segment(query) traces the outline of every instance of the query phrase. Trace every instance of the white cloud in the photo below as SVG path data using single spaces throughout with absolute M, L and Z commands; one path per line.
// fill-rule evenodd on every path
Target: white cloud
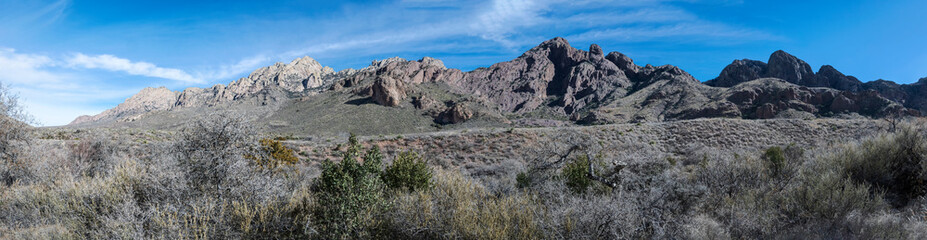
M 134 75 L 162 78 L 167 79 L 181 81 L 191 83 L 204 83 L 202 79 L 196 78 L 182 70 L 170 68 L 163 68 L 147 62 L 133 62 L 127 59 L 121 58 L 111 55 L 106 54 L 93 56 L 89 56 L 81 53 L 78 53 L 73 56 L 65 60 L 68 66 L 92 69 L 102 69 L 112 71 L 119 71 Z
M 0 48 L 0 83 L 10 85 L 12 91 L 17 93 L 21 97 L 20 102 L 25 107 L 27 112 L 35 117 L 40 125 L 50 126 L 67 124 L 77 116 L 95 114 L 100 112 L 137 92 L 137 89 L 121 86 L 115 83 L 103 83 L 94 76 L 70 71 L 62 61 L 45 55 L 21 53 L 9 48 Z M 142 66 L 132 71 L 159 69 L 156 67 Z M 85 65 L 95 63 L 90 60 L 82 60 Z M 106 69 L 101 65 L 96 67 Z M 115 68 L 119 65 L 108 67 Z M 130 62 L 128 66 L 135 64 Z
M 546 11 L 546 4 L 537 1 L 529 0 L 494 0 L 490 8 L 485 10 L 476 17 L 470 26 L 471 30 L 484 39 L 495 41 L 507 46 L 513 46 L 514 44 L 509 38 L 511 34 L 515 33 L 520 28 L 532 26 L 545 22 L 545 19 L 540 16 L 541 12 Z
M 4 48 L 0 48 L 0 81 L 10 84 L 15 83 L 29 83 L 33 84 L 47 82 L 60 82 L 61 76 L 40 70 L 40 68 L 50 66 L 54 64 L 51 58 L 42 55 L 26 54 L 18 54 L 14 49 Z

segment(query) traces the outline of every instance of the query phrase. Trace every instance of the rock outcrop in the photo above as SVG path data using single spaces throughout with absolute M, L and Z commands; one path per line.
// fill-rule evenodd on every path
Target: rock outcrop
M 765 77 L 778 78 L 797 85 L 813 87 L 824 87 L 814 81 L 814 74 L 812 69 L 808 63 L 782 50 L 778 50 L 771 55 L 768 61 L 766 72 L 762 75 Z
M 465 104 L 460 103 L 456 103 L 451 106 L 444 111 L 440 113 L 436 119 L 436 122 L 443 124 L 454 124 L 463 122 L 468 120 L 472 118 L 474 114 Z
M 593 45 L 588 52 L 572 48 L 564 38 L 554 38 L 540 44 L 512 61 L 494 64 L 488 68 L 481 68 L 467 73 L 459 82 L 455 82 L 454 86 L 462 92 L 485 97 L 496 104 L 503 112 L 523 113 L 532 111 L 540 107 L 547 101 L 552 98 L 551 106 L 560 107 L 565 114 L 570 114 L 583 108 L 592 102 L 599 101 L 613 95 L 621 96 L 632 83 L 614 63 L 605 58 L 600 47 Z
M 829 65 L 823 65 L 815 75 L 815 85 L 820 85 L 838 90 L 856 92 L 861 90 L 862 82 L 856 78 L 852 76 L 847 76 L 837 70 L 833 67 Z
M 858 113 L 862 115 L 878 117 L 903 110 L 903 106 L 879 95 L 875 91 L 859 92 L 842 91 L 826 88 L 810 88 L 787 83 L 775 78 L 766 78 L 753 81 L 730 88 L 725 95 L 727 100 L 737 105 L 745 118 L 756 118 L 760 119 L 775 118 L 778 113 L 788 110 L 795 110 L 820 115 L 830 115 L 844 113 Z
M 372 97 L 375 102 L 381 105 L 394 107 L 399 106 L 402 101 L 407 97 L 406 88 L 403 82 L 388 76 L 378 76 L 372 86 Z

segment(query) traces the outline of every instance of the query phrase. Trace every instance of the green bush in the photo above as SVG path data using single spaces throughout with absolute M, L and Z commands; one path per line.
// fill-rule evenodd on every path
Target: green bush
M 590 170 L 590 159 L 584 155 L 581 155 L 571 162 L 567 164 L 561 171 L 561 176 L 569 189 L 576 193 L 585 193 L 588 188 L 594 184 L 593 180 L 588 177 L 587 175 Z
M 362 149 L 355 136 L 351 135 L 347 148 L 340 163 L 335 163 L 329 160 L 323 162 L 321 175 L 317 180 L 315 189 L 318 202 L 314 211 L 320 235 L 325 239 L 355 239 L 372 238 L 383 225 L 377 217 L 385 212 L 389 206 L 385 193 L 385 185 L 380 178 L 380 171 L 382 156 L 376 147 L 369 150 L 363 158 L 363 164 L 356 161 Z
M 785 166 L 786 159 L 785 154 L 781 147 L 769 147 L 763 155 L 763 159 L 765 162 L 767 168 L 772 176 L 777 176 L 781 174 Z
M 516 175 L 516 187 L 521 188 L 525 188 L 530 187 L 532 183 L 532 179 L 531 178 L 527 172 L 521 172 Z
M 410 191 L 423 190 L 431 185 L 432 172 L 423 158 L 415 152 L 409 151 L 400 154 L 391 165 L 386 168 L 382 177 L 387 186 L 393 189 L 404 189 Z

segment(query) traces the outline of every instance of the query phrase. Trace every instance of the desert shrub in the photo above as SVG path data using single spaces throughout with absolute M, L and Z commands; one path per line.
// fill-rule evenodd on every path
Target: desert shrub
M 399 154 L 391 165 L 387 166 L 384 171 L 382 177 L 387 186 L 393 189 L 403 189 L 410 191 L 422 190 L 430 186 L 432 175 L 432 171 L 427 165 L 426 161 L 418 154 L 411 151 L 407 151 Z
M 209 191 L 221 196 L 223 192 L 227 192 L 230 185 L 223 186 L 233 168 L 242 163 L 249 147 L 254 132 L 241 116 L 224 113 L 210 115 L 204 118 L 194 121 L 183 129 L 181 136 L 175 147 L 177 151 L 179 163 L 184 169 L 189 182 L 202 191 Z
M 684 226 L 687 238 L 692 239 L 731 239 L 730 233 L 727 230 L 721 223 L 704 215 L 700 215 L 694 217 Z
M 34 119 L 25 109 L 19 101 L 19 95 L 11 91 L 10 85 L 6 85 L 0 82 L 0 115 L 11 119 L 21 123 L 31 124 L 36 123 Z M 3 126 L 9 126 L 4 124 Z
M 909 201 L 925 195 L 927 191 L 927 153 L 927 138 L 920 132 L 911 127 L 901 127 L 896 133 L 881 136 L 864 141 L 857 146 L 845 150 L 833 158 L 833 163 L 844 169 L 849 178 L 857 182 L 871 184 L 875 190 L 884 192 L 886 199 L 896 207 L 906 206 Z
M 764 152 L 763 157 L 763 161 L 765 159 L 766 167 L 770 172 L 771 175 L 780 175 L 782 170 L 785 166 L 785 161 L 786 161 L 784 152 L 781 147 L 770 147 Z
M 888 194 L 893 190 L 881 188 L 879 184 L 892 183 L 897 180 L 904 165 L 916 165 L 910 156 L 916 156 L 918 142 L 912 133 L 900 132 L 894 135 L 879 137 L 821 153 L 810 158 L 805 158 L 803 150 L 793 145 L 783 148 L 770 148 L 760 154 L 759 160 L 749 157 L 711 159 L 704 167 L 697 168 L 692 179 L 696 188 L 705 188 L 705 194 L 699 208 L 702 216 L 686 226 L 688 233 L 699 236 L 727 234 L 734 238 L 852 238 L 877 234 L 892 238 L 906 238 L 914 231 L 906 230 L 902 225 L 911 225 L 897 218 L 890 221 L 874 221 L 886 218 L 885 212 L 891 209 L 883 198 L 883 193 Z
M 0 82 L 0 183 L 7 186 L 11 185 L 18 180 L 29 179 L 32 173 L 29 171 L 26 160 L 22 158 L 25 147 L 29 145 L 29 136 L 31 129 L 27 124 L 32 122 L 31 117 L 24 110 L 18 100 L 18 95 L 10 92 L 9 87 Z
M 434 180 L 434 187 L 424 191 L 399 193 L 395 198 L 396 202 L 389 215 L 391 233 L 397 238 L 428 239 L 442 238 L 447 239 L 538 239 L 546 237 L 540 222 L 546 215 L 537 198 L 529 194 L 520 193 L 509 195 L 498 195 L 486 190 L 482 185 L 466 178 L 457 172 L 438 171 Z
M 279 167 L 290 166 L 298 162 L 298 159 L 295 154 L 295 150 L 289 148 L 285 146 L 278 140 L 264 138 L 259 141 L 260 145 L 260 151 L 256 154 L 249 154 L 245 155 L 246 158 L 253 161 L 259 168 L 264 169 L 275 170 Z
M 584 193 L 591 187 L 598 191 L 605 191 L 605 186 L 589 177 L 590 172 L 601 175 L 601 171 L 596 167 L 602 163 L 595 164 L 594 160 L 585 155 L 579 155 L 572 161 L 564 165 L 563 169 L 561 171 L 560 177 L 566 184 L 569 189 L 575 193 Z
M 519 172 L 516 176 L 516 187 L 519 188 L 527 188 L 531 186 L 532 185 L 532 181 L 531 177 L 528 172 Z
M 352 133 L 346 150 L 340 163 L 335 163 L 329 160 L 322 162 L 322 174 L 316 181 L 315 189 L 317 200 L 314 217 L 318 226 L 319 233 L 324 239 L 370 238 L 376 236 L 383 223 L 377 217 L 387 211 L 388 205 L 385 193 L 385 185 L 380 177 L 382 158 L 378 148 L 371 148 L 363 157 L 363 163 L 358 163 L 357 158 L 362 152 L 362 147 Z
M 144 233 L 143 226 L 142 211 L 137 203 L 139 197 L 135 193 L 141 176 L 145 174 L 143 168 L 136 161 L 128 160 L 116 165 L 111 176 L 93 178 L 65 188 L 59 203 L 54 205 L 59 207 L 64 214 L 63 224 L 75 235 L 85 239 L 142 238 Z
M 83 176 L 92 177 L 105 174 L 113 165 L 111 156 L 113 152 L 111 144 L 102 137 L 96 137 L 92 138 L 86 138 L 81 140 L 76 143 L 69 145 L 69 154 L 68 158 L 71 162 L 72 172 L 73 176 Z

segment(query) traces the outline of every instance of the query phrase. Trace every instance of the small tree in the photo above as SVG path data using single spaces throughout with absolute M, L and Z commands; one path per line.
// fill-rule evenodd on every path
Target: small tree
M 11 93 L 8 86 L 0 82 L 0 180 L 7 185 L 13 184 L 16 180 L 24 178 L 29 173 L 26 169 L 26 162 L 21 161 L 20 156 L 22 152 L 21 148 L 27 145 L 29 140 L 28 135 L 31 128 L 26 124 L 33 123 L 32 117 L 26 113 L 24 109 L 19 102 L 18 95 Z
M 432 171 L 427 165 L 426 161 L 418 154 L 412 151 L 408 151 L 402 153 L 394 160 L 392 164 L 385 169 L 383 176 L 384 181 L 391 189 L 405 189 L 409 191 L 414 191 L 424 189 L 431 185 Z
M 357 162 L 357 157 L 361 154 L 362 148 L 352 133 L 341 163 L 335 163 L 326 159 L 322 164 L 322 172 L 316 183 L 315 188 L 318 204 L 314 211 L 315 216 L 318 221 L 321 237 L 325 239 L 348 239 L 371 238 L 380 226 L 376 216 L 385 212 L 388 206 L 385 195 L 385 185 L 380 178 L 380 171 L 382 159 L 379 149 L 375 147 L 367 151 L 363 158 L 363 163 Z
M 175 148 L 180 156 L 178 157 L 180 164 L 186 171 L 186 175 L 189 181 L 197 186 L 202 190 L 209 188 L 214 188 L 217 195 L 221 197 L 224 183 L 232 169 L 239 161 L 243 161 L 249 144 L 253 142 L 254 131 L 240 115 L 232 115 L 227 113 L 211 114 L 204 118 L 194 121 L 183 130 L 181 138 L 177 143 Z
M 584 155 L 579 155 L 574 161 L 567 163 L 561 172 L 561 176 L 564 180 L 567 187 L 575 193 L 585 193 L 588 188 L 594 184 L 594 182 L 591 178 L 587 177 L 587 173 L 591 171 L 591 160 Z
M 26 112 L 24 107 L 20 104 L 18 94 L 11 92 L 9 85 L 5 85 L 0 81 L 0 115 L 10 118 L 23 123 L 30 124 L 35 124 L 35 119 L 31 115 Z
M 770 147 L 764 152 L 763 157 L 767 168 L 772 176 L 776 176 L 780 175 L 785 167 L 786 160 L 784 152 L 781 147 Z

